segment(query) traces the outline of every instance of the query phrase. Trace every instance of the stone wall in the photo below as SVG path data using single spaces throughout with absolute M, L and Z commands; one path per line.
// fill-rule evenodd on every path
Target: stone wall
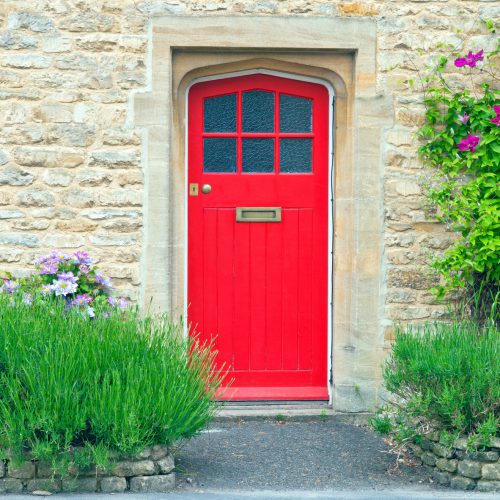
M 121 493 L 127 491 L 136 493 L 153 492 L 164 492 L 173 490 L 175 486 L 174 460 L 166 446 L 155 446 L 146 449 L 138 455 L 117 461 L 113 461 L 108 470 L 100 470 L 93 466 L 82 468 L 71 466 L 68 475 L 62 478 L 52 471 L 48 463 L 34 460 L 28 456 L 24 462 L 0 461 L 0 494 L 6 493 L 63 492 L 88 492 Z
M 500 439 L 495 438 L 492 446 L 479 451 L 467 452 L 467 441 L 464 437 L 456 440 L 453 446 L 446 446 L 439 442 L 437 432 L 423 439 L 420 445 L 410 445 L 411 450 L 430 471 L 432 479 L 439 484 L 462 490 L 476 490 L 487 492 L 500 491 Z

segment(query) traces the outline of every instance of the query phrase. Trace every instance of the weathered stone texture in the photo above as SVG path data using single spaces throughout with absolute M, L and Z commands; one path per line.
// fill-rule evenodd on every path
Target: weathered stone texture
M 118 462 L 113 469 L 113 475 L 121 477 L 132 476 L 146 476 L 155 474 L 155 466 L 153 461 L 149 460 L 146 460 L 137 462 L 126 461 L 122 462 Z
M 23 485 L 22 480 L 9 478 L 0 479 L 0 494 L 11 493 L 21 493 L 23 490 Z
M 34 477 L 35 469 L 35 465 L 31 462 L 26 462 L 20 465 L 9 464 L 8 471 L 8 476 L 12 478 L 23 479 L 29 479 Z
M 431 471 L 432 480 L 442 485 L 463 490 L 500 491 L 500 465 L 497 446 L 500 442 L 490 443 L 494 446 L 478 451 L 468 450 L 468 440 L 464 438 L 456 439 L 452 446 L 446 447 L 439 443 L 439 432 L 432 432 L 422 439 L 421 445 L 411 444 L 408 447 L 411 451 Z
M 127 487 L 127 483 L 125 477 L 107 477 L 102 479 L 100 484 L 101 488 L 101 492 L 106 493 L 121 493 L 125 491 Z
M 175 486 L 175 474 L 167 474 L 169 475 L 134 477 L 130 479 L 130 491 L 133 493 L 160 492 L 165 492 L 172 491 Z
M 496 462 L 498 463 L 492 464 L 487 464 L 483 465 L 482 470 L 482 475 L 483 479 L 485 479 L 495 481 L 500 481 L 500 463 Z
M 61 491 L 61 481 L 57 479 L 46 478 L 44 479 L 35 479 L 27 481 L 27 491 L 31 493 L 38 491 L 57 492 Z
M 166 446 L 157 445 L 129 458 L 127 461 L 116 462 L 112 465 L 114 476 L 108 477 L 109 471 L 103 471 L 96 468 L 95 464 L 80 468 L 74 464 L 70 465 L 68 473 L 61 477 L 58 473 L 54 472 L 48 462 L 33 462 L 31 453 L 25 453 L 25 462 L 15 464 L 9 460 L 4 461 L 0 460 L 0 494 L 11 493 L 21 493 L 24 487 L 26 492 L 44 496 L 51 493 L 62 492 L 94 493 L 100 491 L 104 493 L 120 493 L 126 491 L 128 486 L 127 482 L 130 481 L 130 490 L 134 492 L 164 492 L 172 490 L 175 486 L 174 461 Z M 144 458 L 153 458 L 157 463 Z
M 62 484 L 62 490 L 65 492 L 95 492 L 97 489 L 97 481 L 96 477 L 90 477 L 82 478 L 78 477 L 78 478 L 63 479 Z

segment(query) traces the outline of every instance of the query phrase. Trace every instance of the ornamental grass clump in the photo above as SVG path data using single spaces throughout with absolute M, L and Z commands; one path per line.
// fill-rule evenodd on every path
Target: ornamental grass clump
M 500 333 L 491 321 L 484 328 L 472 321 L 455 321 L 448 323 L 437 323 L 397 330 L 391 354 L 385 366 L 384 377 L 386 388 L 395 396 L 392 401 L 373 422 L 375 428 L 384 433 L 392 433 L 398 441 L 418 440 L 420 436 L 431 431 L 439 431 L 444 442 L 450 443 L 460 436 L 467 436 L 471 445 L 487 446 L 493 437 L 500 435 Z
M 22 295 L 3 293 L 0 297 L 0 448 L 19 456 L 24 449 L 31 449 L 36 457 L 56 463 L 58 458 L 75 447 L 82 447 L 96 456 L 104 450 L 131 453 L 154 444 L 171 444 L 194 435 L 210 421 L 216 409 L 215 395 L 220 383 L 221 374 L 213 369 L 213 352 L 208 345 L 199 345 L 195 339 L 184 337 L 182 324 L 172 322 L 165 316 L 141 317 L 136 310 L 110 310 L 107 315 L 97 314 L 91 319 L 77 308 L 68 308 L 64 300 L 48 301 L 36 293 L 29 304 L 23 301 Z

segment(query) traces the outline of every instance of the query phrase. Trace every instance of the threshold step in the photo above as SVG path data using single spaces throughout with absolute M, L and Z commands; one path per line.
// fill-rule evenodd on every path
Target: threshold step
M 278 421 L 294 421 L 307 420 L 312 418 L 319 419 L 331 420 L 354 425 L 367 425 L 368 421 L 373 415 L 373 413 L 351 413 L 337 412 L 326 403 L 310 404 L 296 404 L 292 403 L 284 404 L 281 402 L 278 404 L 225 404 L 219 409 L 215 418 L 216 421 L 227 420 L 251 420 L 272 419 Z

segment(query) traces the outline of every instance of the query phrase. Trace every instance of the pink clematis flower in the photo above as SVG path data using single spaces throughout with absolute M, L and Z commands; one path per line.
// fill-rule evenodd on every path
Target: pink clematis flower
M 481 137 L 470 134 L 467 134 L 469 135 L 458 143 L 458 147 L 459 151 L 466 151 L 475 152 L 477 146 Z
M 484 55 L 484 50 L 481 50 L 474 54 L 470 51 L 469 52 L 466 57 L 457 58 L 454 63 L 456 67 L 462 67 L 464 66 L 475 67 L 478 61 L 482 61 L 484 58 L 483 53 Z
M 458 119 L 462 124 L 466 124 L 468 121 L 470 117 L 465 111 L 463 115 L 458 115 Z
M 495 111 L 496 115 L 496 117 L 491 119 L 490 122 L 498 126 L 500 126 L 500 105 L 496 105 L 498 106 L 493 106 L 493 110 Z

